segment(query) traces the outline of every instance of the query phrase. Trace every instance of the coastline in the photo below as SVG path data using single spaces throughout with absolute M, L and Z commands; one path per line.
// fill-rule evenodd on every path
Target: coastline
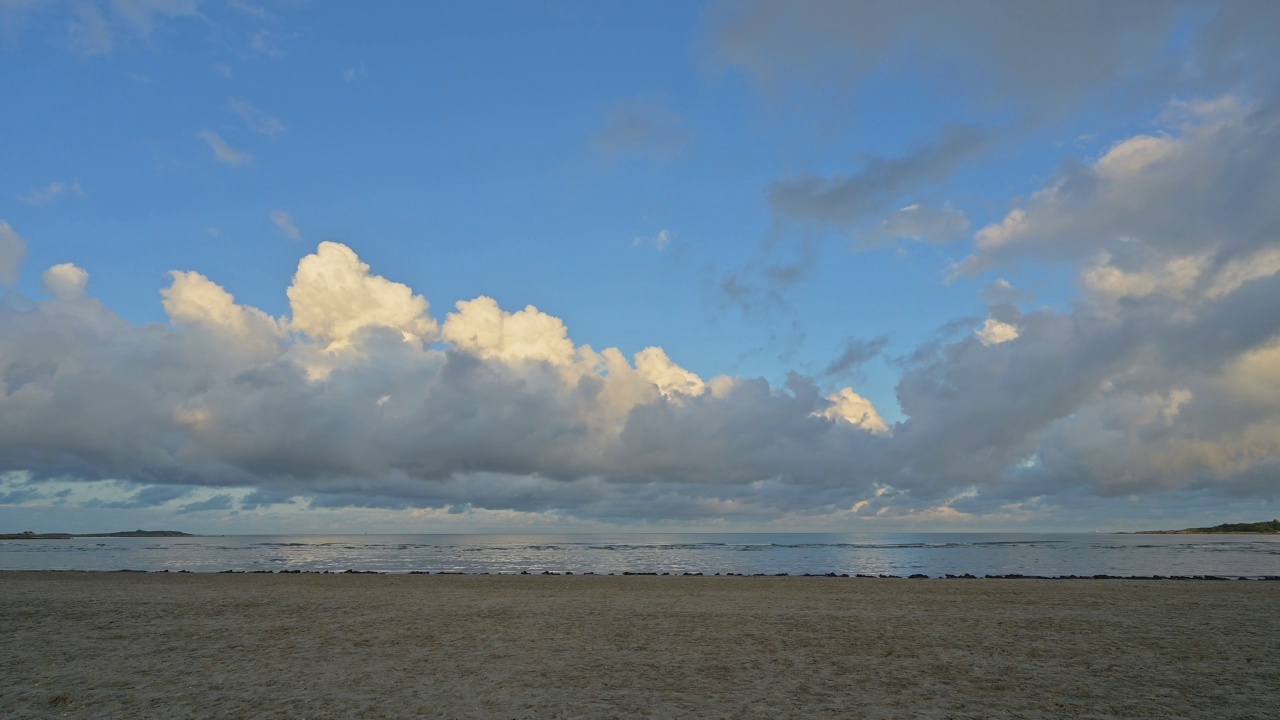
M 125 537 L 0 542 L 0 570 L 42 570 L 243 572 L 282 571 L 372 571 L 405 574 L 414 572 L 515 573 L 642 573 L 776 575 L 948 576 L 1143 577 L 1187 578 L 1208 576 L 1261 578 L 1280 575 L 1280 538 L 1265 536 L 1225 536 L 947 533 L 922 534 L 589 534 L 495 535 L 232 536 L 160 538 Z
M 155 531 L 136 530 L 134 531 L 122 531 L 103 533 L 65 533 L 61 532 L 47 533 L 24 532 L 0 534 L 0 540 L 39 540 L 89 538 L 191 538 L 200 536 L 178 531 L 171 531 L 167 530 Z
M 543 718 L 548 717 L 1100 717 L 1259 717 L 1271 712 L 1268 689 L 1280 685 L 1280 665 L 1270 640 L 1280 635 L 1280 582 L 1170 582 L 1108 579 L 1091 582 L 989 579 L 978 582 L 862 581 L 813 577 L 422 575 L 345 573 L 166 573 L 25 571 L 0 573 L 0 624 L 14 630 L 0 664 L 0 702 L 19 716 L 62 715 L 69 717 L 170 716 Z
M 973 574 L 969 573 L 932 575 L 920 573 L 910 575 L 851 573 L 727 573 L 636 571 L 608 572 L 530 571 L 482 572 L 413 570 L 407 571 L 387 571 L 347 569 L 343 570 L 261 569 L 250 570 L 230 569 L 201 571 L 160 569 L 156 570 L 121 568 L 117 569 L 0 569 L 0 579 L 7 574 L 55 573 L 189 575 L 344 575 L 429 576 L 507 577 L 526 576 L 606 577 L 613 578 L 646 577 L 768 578 L 884 580 L 989 581 L 1144 581 L 1153 582 L 1176 581 L 1227 581 L 1280 582 L 1280 575 L 1119 575 L 1105 574 L 1083 575 Z
M 1151 531 L 1117 532 L 1113 534 L 1126 535 L 1124 534 L 1139 535 L 1201 535 L 1224 536 L 1245 535 L 1249 536 L 1262 535 L 1280 535 L 1280 532 L 1270 531 L 1240 531 L 1226 532 L 1195 530 L 1155 530 Z

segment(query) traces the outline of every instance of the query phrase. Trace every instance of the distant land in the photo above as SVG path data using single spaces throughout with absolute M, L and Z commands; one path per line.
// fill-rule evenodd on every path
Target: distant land
M 1132 534 L 1280 534 L 1280 520 L 1274 520 L 1251 523 L 1235 523 L 1223 524 L 1211 527 L 1191 528 L 1176 530 L 1165 530 L 1139 531 Z
M 79 537 L 193 537 L 193 535 L 184 532 L 168 530 L 140 530 L 106 533 L 73 534 L 69 533 L 38 533 L 27 531 L 20 533 L 0 534 L 0 540 L 27 539 L 69 539 Z

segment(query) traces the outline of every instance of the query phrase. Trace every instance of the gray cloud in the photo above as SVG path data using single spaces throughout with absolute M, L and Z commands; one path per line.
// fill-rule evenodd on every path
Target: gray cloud
M 94 500 L 84 503 L 88 507 L 115 508 L 119 509 L 132 508 L 146 508 L 158 506 L 189 495 L 194 491 L 194 487 L 178 485 L 148 485 L 140 489 L 127 499 L 118 501 L 108 501 Z
M 1016 339 L 984 347 L 976 338 L 936 346 L 901 378 L 898 401 L 911 420 L 894 433 L 913 472 L 949 483 L 974 482 L 997 473 L 1026 494 L 1083 486 L 1105 495 L 1213 488 L 1235 493 L 1274 494 L 1280 487 L 1264 476 L 1280 452 L 1280 395 L 1264 389 L 1276 379 L 1272 364 L 1280 361 L 1280 319 L 1268 309 L 1280 304 L 1280 253 L 1273 229 L 1279 227 L 1275 206 L 1262 198 L 1276 194 L 1276 111 L 1265 105 L 1249 110 L 1226 101 L 1194 107 L 1173 133 L 1127 139 L 1094 164 L 1074 166 L 998 224 L 979 233 L 980 251 L 962 266 L 972 272 L 1010 262 L 1066 258 L 1080 263 L 1081 300 L 1068 314 L 1042 311 L 1020 316 L 1011 306 L 998 306 L 1001 321 L 1017 328 Z
M 1164 258 L 1214 251 L 1213 263 L 1224 263 L 1275 243 L 1280 227 L 1280 209 L 1273 199 L 1280 196 L 1280 113 L 1266 105 L 1247 109 L 1228 96 L 1214 102 L 1174 103 L 1166 113 L 1170 126 L 1165 133 L 1135 136 L 1117 144 L 1094 164 L 1069 163 L 1050 184 L 999 222 L 978 232 L 979 250 L 959 266 L 962 273 L 975 274 L 992 266 L 1020 258 L 1052 258 L 1079 261 L 1106 251 L 1114 261 L 1130 269 Z
M 936 142 L 913 147 L 904 155 L 897 157 L 870 156 L 864 159 L 862 170 L 853 175 L 830 177 L 805 176 L 773 183 L 769 190 L 769 201 L 776 213 L 795 218 L 843 225 L 870 215 L 882 213 L 904 194 L 925 184 L 945 182 L 962 162 L 982 152 L 994 142 L 994 135 L 990 132 L 973 126 L 954 126 L 942 129 Z
M 864 237 L 863 244 L 874 244 L 903 239 L 921 242 L 947 243 L 968 236 L 970 232 L 970 223 L 965 213 L 948 203 L 940 207 L 931 207 L 915 203 L 896 211 L 883 220 L 875 230 Z
M 26 243 L 7 222 L 0 220 L 0 286 L 13 285 L 18 281 L 20 264 L 26 253 Z
M 233 500 L 231 495 L 226 493 L 213 496 L 205 500 L 186 504 L 181 506 L 176 512 L 182 514 L 196 512 L 227 510 L 233 509 Z
M 819 246 L 810 237 L 804 236 L 799 242 L 786 244 L 765 241 L 748 262 L 730 270 L 708 269 L 709 301 L 719 308 L 734 308 L 748 316 L 757 317 L 788 317 L 795 326 L 792 335 L 799 334 L 799 319 L 795 317 L 795 309 L 787 298 L 788 290 L 809 278 L 820 259 Z
M 979 292 L 979 298 L 992 305 L 1006 305 L 1015 304 L 1029 298 L 1027 294 L 1002 278 L 997 278 L 984 286 Z
M 999 139 L 992 128 L 1001 127 L 1001 137 L 1021 134 L 1081 107 L 1120 103 L 1132 108 L 1178 96 L 1189 97 L 1235 91 L 1248 95 L 1266 94 L 1280 78 L 1280 46 L 1270 40 L 1280 29 L 1280 6 L 1268 2 L 1212 3 L 1112 3 L 1099 0 L 1062 4 L 1037 4 L 1032 11 L 1020 0 L 981 0 L 977 2 L 800 0 L 788 3 L 749 0 L 713 4 L 708 17 L 714 58 L 725 66 L 743 70 L 783 99 L 791 87 L 816 87 L 836 104 L 853 101 L 853 92 L 863 80 L 877 73 L 904 74 L 927 84 L 945 84 L 964 99 L 969 123 L 944 129 L 938 139 L 920 143 L 899 157 L 872 156 L 852 174 L 831 176 L 803 174 L 775 181 L 768 190 L 770 205 L 780 217 L 851 229 L 863 245 L 905 238 L 944 241 L 967 235 L 967 218 L 955 208 L 907 213 L 891 209 L 916 200 L 921 188 L 946 182 L 960 166 L 986 153 Z M 1098 227 L 1112 227 L 1113 218 L 1103 218 Z M 1185 227 L 1193 236 L 1200 228 Z
M 879 336 L 870 340 L 856 339 L 849 339 L 840 355 L 828 365 L 823 374 L 827 376 L 836 376 L 843 375 L 856 371 L 864 364 L 879 355 L 883 351 L 889 340 L 888 336 Z
M 782 389 L 758 379 L 722 379 L 710 391 L 655 349 L 628 366 L 597 374 L 595 360 L 492 358 L 467 327 L 478 300 L 443 325 L 451 346 L 443 351 L 407 341 L 383 316 L 343 337 L 314 312 L 348 312 L 327 295 L 308 310 L 304 279 L 295 279 L 293 325 L 329 339 L 326 353 L 308 335 L 283 333 L 264 315 L 236 305 L 221 289 L 196 275 L 179 273 L 165 295 L 173 327 L 128 324 L 85 293 L 84 275 L 64 268 L 46 281 L 63 283 L 54 298 L 24 311 L 0 309 L 0 368 L 7 383 L 0 409 L 0 469 L 28 470 L 37 478 L 123 479 L 157 486 L 123 501 L 95 503 L 97 507 L 142 507 L 175 500 L 193 486 L 257 488 L 246 508 L 301 495 L 320 503 L 351 503 L 356 496 L 384 506 L 466 505 L 537 512 L 560 509 L 618 515 L 641 488 L 657 485 L 664 505 L 676 507 L 679 488 L 705 485 L 703 512 L 727 497 L 751 497 L 750 483 L 769 482 L 797 488 L 796 503 L 808 503 L 800 488 L 837 495 L 869 491 L 854 468 L 860 450 L 884 440 L 829 414 L 831 402 L 812 380 L 795 377 Z M 323 258 L 322 280 L 342 271 L 345 256 L 322 246 Z M 536 314 L 509 318 L 507 328 L 559 322 Z M 691 382 L 704 389 L 665 396 L 659 387 L 685 388 Z M 373 283 L 384 298 L 393 289 Z
M 693 135 L 685 126 L 683 119 L 672 111 L 660 105 L 635 102 L 621 102 L 614 107 L 604 128 L 593 138 L 592 143 L 597 152 L 610 160 L 628 156 L 637 156 L 661 160 L 670 160 L 676 157 L 692 143 Z
M 45 496 L 34 488 L 22 488 L 0 493 L 0 505 L 15 505 L 22 504 Z
M 1122 91 L 1132 102 L 1167 98 L 1176 86 L 1192 93 L 1212 87 L 1216 93 L 1238 80 L 1277 75 L 1274 69 L 1278 52 L 1272 39 L 1280 28 L 1280 9 L 1265 1 L 1230 3 L 1170 2 L 1160 3 L 1117 3 L 1094 0 L 1062 4 L 1040 3 L 1031 10 L 1020 0 L 983 0 L 958 4 L 925 0 L 849 2 L 838 0 L 803 0 L 785 3 L 749 0 L 718 3 L 711 12 L 712 42 L 721 61 L 744 69 L 768 86 L 788 82 L 854 84 L 885 65 L 912 72 L 948 68 L 947 81 L 963 83 L 968 94 L 985 101 L 991 110 L 1010 105 L 1027 117 L 1052 115 L 1105 91 Z M 1209 15 L 1205 23 L 1192 26 L 1192 62 L 1164 52 L 1179 24 L 1196 13 Z
M 1267 0 L 1233 0 L 1213 4 L 1213 15 L 1194 39 L 1194 60 L 1185 71 L 1200 89 L 1244 84 L 1246 90 L 1267 92 L 1275 89 L 1270 86 L 1280 74 L 1280 49 L 1273 40 L 1280 31 L 1280 8 Z
M 240 499 L 240 507 L 244 510 L 250 510 L 275 505 L 292 504 L 295 496 L 293 493 L 260 489 L 256 489 Z

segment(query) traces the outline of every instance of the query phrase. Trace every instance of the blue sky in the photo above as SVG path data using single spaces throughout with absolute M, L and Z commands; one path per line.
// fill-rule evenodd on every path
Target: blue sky
M 1280 150 L 1275 37 L 1280 15 L 1271 3 L 765 2 L 386 4 L 172 0 L 0 1 L 0 159 L 0 524 L 44 531 L 173 526 L 203 532 L 663 529 L 820 531 L 1110 529 L 1246 520 L 1272 512 L 1280 454 L 1280 275 Z

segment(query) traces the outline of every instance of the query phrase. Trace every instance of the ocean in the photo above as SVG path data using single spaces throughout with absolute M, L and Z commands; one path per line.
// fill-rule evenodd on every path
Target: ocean
M 331 571 L 505 573 L 585 573 L 822 574 L 913 575 L 1146 576 L 1209 576 L 1257 578 L 1280 575 L 1280 536 L 1252 535 L 964 534 L 632 534 L 601 534 L 209 536 L 166 538 L 89 538 L 0 541 L 0 570 L 175 571 Z

